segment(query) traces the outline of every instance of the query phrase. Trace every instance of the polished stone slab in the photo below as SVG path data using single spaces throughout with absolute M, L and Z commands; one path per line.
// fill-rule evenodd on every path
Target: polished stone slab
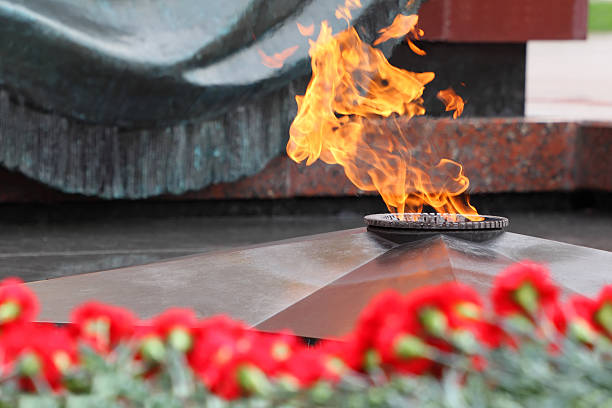
M 164 262 L 28 283 L 40 298 L 42 306 L 41 319 L 45 321 L 66 322 L 72 307 L 86 300 L 93 299 L 129 307 L 142 317 L 150 317 L 171 306 L 192 307 L 203 317 L 221 313 L 228 314 L 262 330 L 274 331 L 287 328 L 302 336 L 323 338 L 339 336 L 349 330 L 362 307 L 380 291 L 391 288 L 406 292 L 418 286 L 456 280 L 475 286 L 480 292 L 486 292 L 495 274 L 513 262 L 524 259 L 548 263 L 554 278 L 566 293 L 594 294 L 602 285 L 612 282 L 612 253 L 513 233 L 506 233 L 487 242 L 476 243 L 442 235 L 401 245 L 383 239 L 361 228 L 294 239 L 256 246 L 187 257 Z
M 365 233 L 361 229 L 357 229 L 283 241 L 273 244 L 192 256 L 169 261 L 29 283 L 39 296 L 43 307 L 40 319 L 48 321 L 66 321 L 73 306 L 89 299 L 95 299 L 128 307 L 143 317 L 150 317 L 171 306 L 191 307 L 203 316 L 224 313 L 252 324 L 262 321 L 328 284 L 341 276 L 383 254 L 395 244 Z
M 257 327 L 262 330 L 275 331 L 283 327 L 290 327 L 300 334 L 318 338 L 336 337 L 347 333 L 352 328 L 359 313 L 377 293 L 390 288 L 406 293 L 418 287 L 450 281 L 459 281 L 470 285 L 486 296 L 495 275 L 513 262 L 528 259 L 548 264 L 554 279 L 563 289 L 564 294 L 577 293 L 593 296 L 602 285 L 612 282 L 612 253 L 511 233 L 506 233 L 485 243 L 477 243 L 442 235 L 424 240 L 405 244 L 395 247 L 372 261 L 354 270 L 274 316 L 259 323 Z

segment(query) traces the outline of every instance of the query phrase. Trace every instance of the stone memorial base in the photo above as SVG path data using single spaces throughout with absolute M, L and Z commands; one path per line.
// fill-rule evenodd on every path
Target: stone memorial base
M 612 253 L 508 232 L 484 242 L 473 242 L 441 234 L 421 240 L 400 244 L 385 239 L 362 228 L 280 241 L 263 245 L 197 255 L 151 264 L 78 275 L 28 283 L 39 297 L 42 305 L 41 319 L 50 322 L 67 322 L 71 308 L 85 301 L 94 299 L 130 308 L 143 318 L 148 318 L 172 306 L 193 308 L 200 316 L 227 314 L 261 330 L 276 331 L 287 328 L 304 337 L 317 338 L 335 338 L 349 331 L 358 314 L 374 295 L 388 289 L 407 292 L 420 286 L 454 280 L 464 282 L 485 293 L 495 275 L 511 263 L 525 259 L 546 263 L 550 268 L 554 279 L 564 290 L 565 294 L 576 293 L 592 295 L 611 280 Z

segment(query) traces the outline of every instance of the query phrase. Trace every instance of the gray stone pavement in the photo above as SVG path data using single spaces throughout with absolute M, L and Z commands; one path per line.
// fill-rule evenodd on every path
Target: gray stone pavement
M 227 248 L 363 226 L 362 216 L 350 213 L 341 216 L 207 217 L 175 217 L 120 219 L 91 222 L 69 222 L 63 221 L 25 224 L 21 225 L 10 224 L 0 225 L 0 277 L 17 275 L 28 281 L 40 280 L 59 276 L 154 262 L 159 260 Z M 528 212 L 510 213 L 511 231 L 605 250 L 612 251 L 612 214 L 582 211 L 569 213 L 565 212 L 534 213 Z
M 612 65 L 612 33 L 592 33 L 587 40 L 565 41 L 532 41 L 528 43 L 527 51 L 526 96 L 526 115 L 530 117 L 572 120 L 612 121 L 612 77 L 609 72 Z

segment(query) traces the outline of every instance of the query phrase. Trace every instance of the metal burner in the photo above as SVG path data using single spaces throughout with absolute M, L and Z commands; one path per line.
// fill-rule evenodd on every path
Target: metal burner
M 509 225 L 508 219 L 503 217 L 486 215 L 480 215 L 481 220 L 470 220 L 467 216 L 460 214 L 412 213 L 391 213 L 389 214 L 377 214 L 367 215 L 364 219 L 369 231 L 395 242 L 403 242 L 412 241 L 440 234 L 451 235 L 474 241 L 484 241 L 500 235 Z

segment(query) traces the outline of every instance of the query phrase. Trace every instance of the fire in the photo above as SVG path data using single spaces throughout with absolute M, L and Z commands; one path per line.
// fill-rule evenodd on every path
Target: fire
M 312 36 L 314 33 L 314 24 L 310 24 L 309 26 L 305 26 L 301 24 L 298 21 L 297 26 L 299 31 L 302 36 Z
M 357 8 L 361 8 L 360 0 L 345 0 L 344 6 L 339 6 L 335 13 L 336 18 L 346 20 L 347 24 L 352 18 L 351 10 L 353 10 Z
M 408 139 L 402 131 L 411 117 L 425 114 L 422 96 L 426 85 L 434 79 L 434 72 L 414 73 L 392 66 L 381 51 L 363 42 L 353 27 L 334 35 L 327 21 L 323 20 L 317 40 L 309 39 L 312 77 L 304 96 L 296 96 L 298 112 L 291 126 L 287 152 L 294 161 L 310 165 L 319 159 L 328 164 L 340 164 L 351 182 L 364 191 L 378 191 L 391 212 L 420 212 L 425 204 L 440 212 L 469 215 L 479 220 L 476 209 L 461 198 L 470 184 L 461 165 L 449 159 L 436 157 L 434 147 Z M 418 36 L 423 32 L 417 29 L 418 16 L 398 16 L 390 26 L 380 31 L 381 35 L 376 44 L 411 33 Z M 350 10 L 358 5 L 358 0 L 347 0 L 344 7 L 340 7 L 335 15 L 339 18 L 350 19 Z M 454 99 L 455 115 L 461 114 L 458 99 Z
M 271 68 L 276 68 L 276 69 L 280 68 L 284 65 L 284 61 L 296 52 L 299 46 L 295 45 L 297 46 L 290 47 L 284 50 L 279 53 L 276 53 L 271 56 L 269 56 L 262 51 L 263 50 L 257 49 L 262 59 L 262 63 L 267 66 Z
M 464 102 L 462 98 L 458 95 L 457 95 L 453 89 L 449 87 L 448 89 L 439 91 L 437 96 L 445 105 L 447 111 L 454 111 L 453 118 L 458 118 L 462 114 L 464 107 Z
M 418 21 L 418 15 L 406 15 L 398 14 L 395 18 L 391 25 L 379 31 L 380 37 L 376 39 L 373 45 L 377 45 L 393 38 L 401 38 L 411 34 L 417 39 L 423 35 L 423 31 L 416 28 Z M 406 39 L 412 51 L 419 55 L 426 55 L 425 51 L 419 48 L 408 38 Z

